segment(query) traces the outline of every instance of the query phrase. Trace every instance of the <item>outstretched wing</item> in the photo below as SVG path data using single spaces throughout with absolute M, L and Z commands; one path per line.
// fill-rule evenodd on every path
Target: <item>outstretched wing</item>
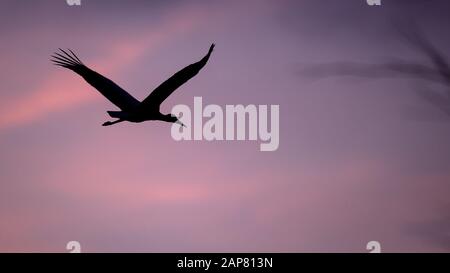
M 80 60 L 70 49 L 67 51 L 60 49 L 59 53 L 57 52 L 53 55 L 51 60 L 54 64 L 71 70 L 81 76 L 92 86 L 110 101 L 122 110 L 126 111 L 139 105 L 140 102 L 111 80 L 92 70 L 83 64 Z
M 189 65 L 176 73 L 156 88 L 152 92 L 148 97 L 143 100 L 139 106 L 140 109 L 144 110 L 155 109 L 159 109 L 161 103 L 171 95 L 175 90 L 197 74 L 206 64 L 213 50 L 215 45 L 212 44 L 207 54 L 199 61 L 195 63 Z

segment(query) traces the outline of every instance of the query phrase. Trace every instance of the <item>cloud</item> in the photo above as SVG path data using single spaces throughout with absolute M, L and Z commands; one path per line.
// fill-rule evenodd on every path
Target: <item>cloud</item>
M 0 102 L 0 130 L 28 124 L 43 119 L 49 115 L 63 111 L 67 111 L 92 102 L 101 99 L 101 96 L 85 90 L 91 87 L 81 79 L 73 79 L 72 72 L 54 68 L 37 86 L 32 86 L 23 95 L 10 97 Z M 175 37 L 192 30 L 205 15 L 195 8 L 181 11 L 175 11 L 166 16 L 162 23 L 152 27 L 141 28 L 141 35 L 130 39 L 116 39 L 103 44 L 97 44 L 91 51 L 102 53 L 102 57 L 95 60 L 83 59 L 91 68 L 107 76 L 125 71 L 139 61 L 143 55 L 148 56 L 156 52 L 165 44 Z M 89 43 L 96 43 L 96 41 L 89 41 Z M 47 66 L 50 67 L 50 61 Z

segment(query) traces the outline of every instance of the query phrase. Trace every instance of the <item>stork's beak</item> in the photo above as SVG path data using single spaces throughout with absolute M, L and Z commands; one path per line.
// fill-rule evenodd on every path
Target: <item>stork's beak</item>
M 187 127 L 180 121 L 178 119 L 175 123 L 179 124 L 183 127 Z

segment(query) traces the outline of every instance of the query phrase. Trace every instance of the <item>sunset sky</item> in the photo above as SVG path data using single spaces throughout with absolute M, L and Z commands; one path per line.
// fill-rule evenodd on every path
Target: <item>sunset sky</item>
M 301 74 L 301 68 L 310 65 L 344 61 L 374 63 L 399 58 L 426 64 L 428 59 L 403 40 L 393 25 L 396 19 L 413 20 L 443 53 L 449 48 L 450 4 L 447 0 L 382 0 L 382 6 L 372 8 L 363 0 L 314 0 L 158 1 L 82 0 L 82 6 L 68 6 L 64 0 L 30 1 L 2 0 L 0 17 L 0 252 L 66 252 L 66 242 L 80 241 L 83 252 L 366 252 L 367 241 L 378 240 L 386 252 L 415 252 L 450 251 L 450 117 L 419 96 L 417 91 L 446 92 L 448 87 L 412 78 L 383 78 L 333 77 L 314 79 Z M 51 64 L 49 56 L 59 48 L 71 48 L 86 65 L 113 80 L 141 101 L 157 86 L 181 68 L 203 57 L 213 41 L 217 46 L 205 68 L 164 102 L 161 110 L 167 114 L 175 104 L 193 105 L 193 96 L 202 96 L 204 104 L 280 105 L 280 146 L 275 152 L 260 152 L 258 141 L 174 141 L 170 134 L 171 125 L 163 122 L 121 123 L 107 128 L 100 125 L 111 118 L 105 112 L 118 109 L 74 73 Z

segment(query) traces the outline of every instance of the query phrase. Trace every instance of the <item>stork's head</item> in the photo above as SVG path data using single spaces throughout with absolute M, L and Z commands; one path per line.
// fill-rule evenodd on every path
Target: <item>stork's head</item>
M 166 114 L 166 118 L 167 120 L 166 121 L 179 124 L 183 127 L 186 127 L 176 116 L 172 114 L 168 114 L 167 116 Z

